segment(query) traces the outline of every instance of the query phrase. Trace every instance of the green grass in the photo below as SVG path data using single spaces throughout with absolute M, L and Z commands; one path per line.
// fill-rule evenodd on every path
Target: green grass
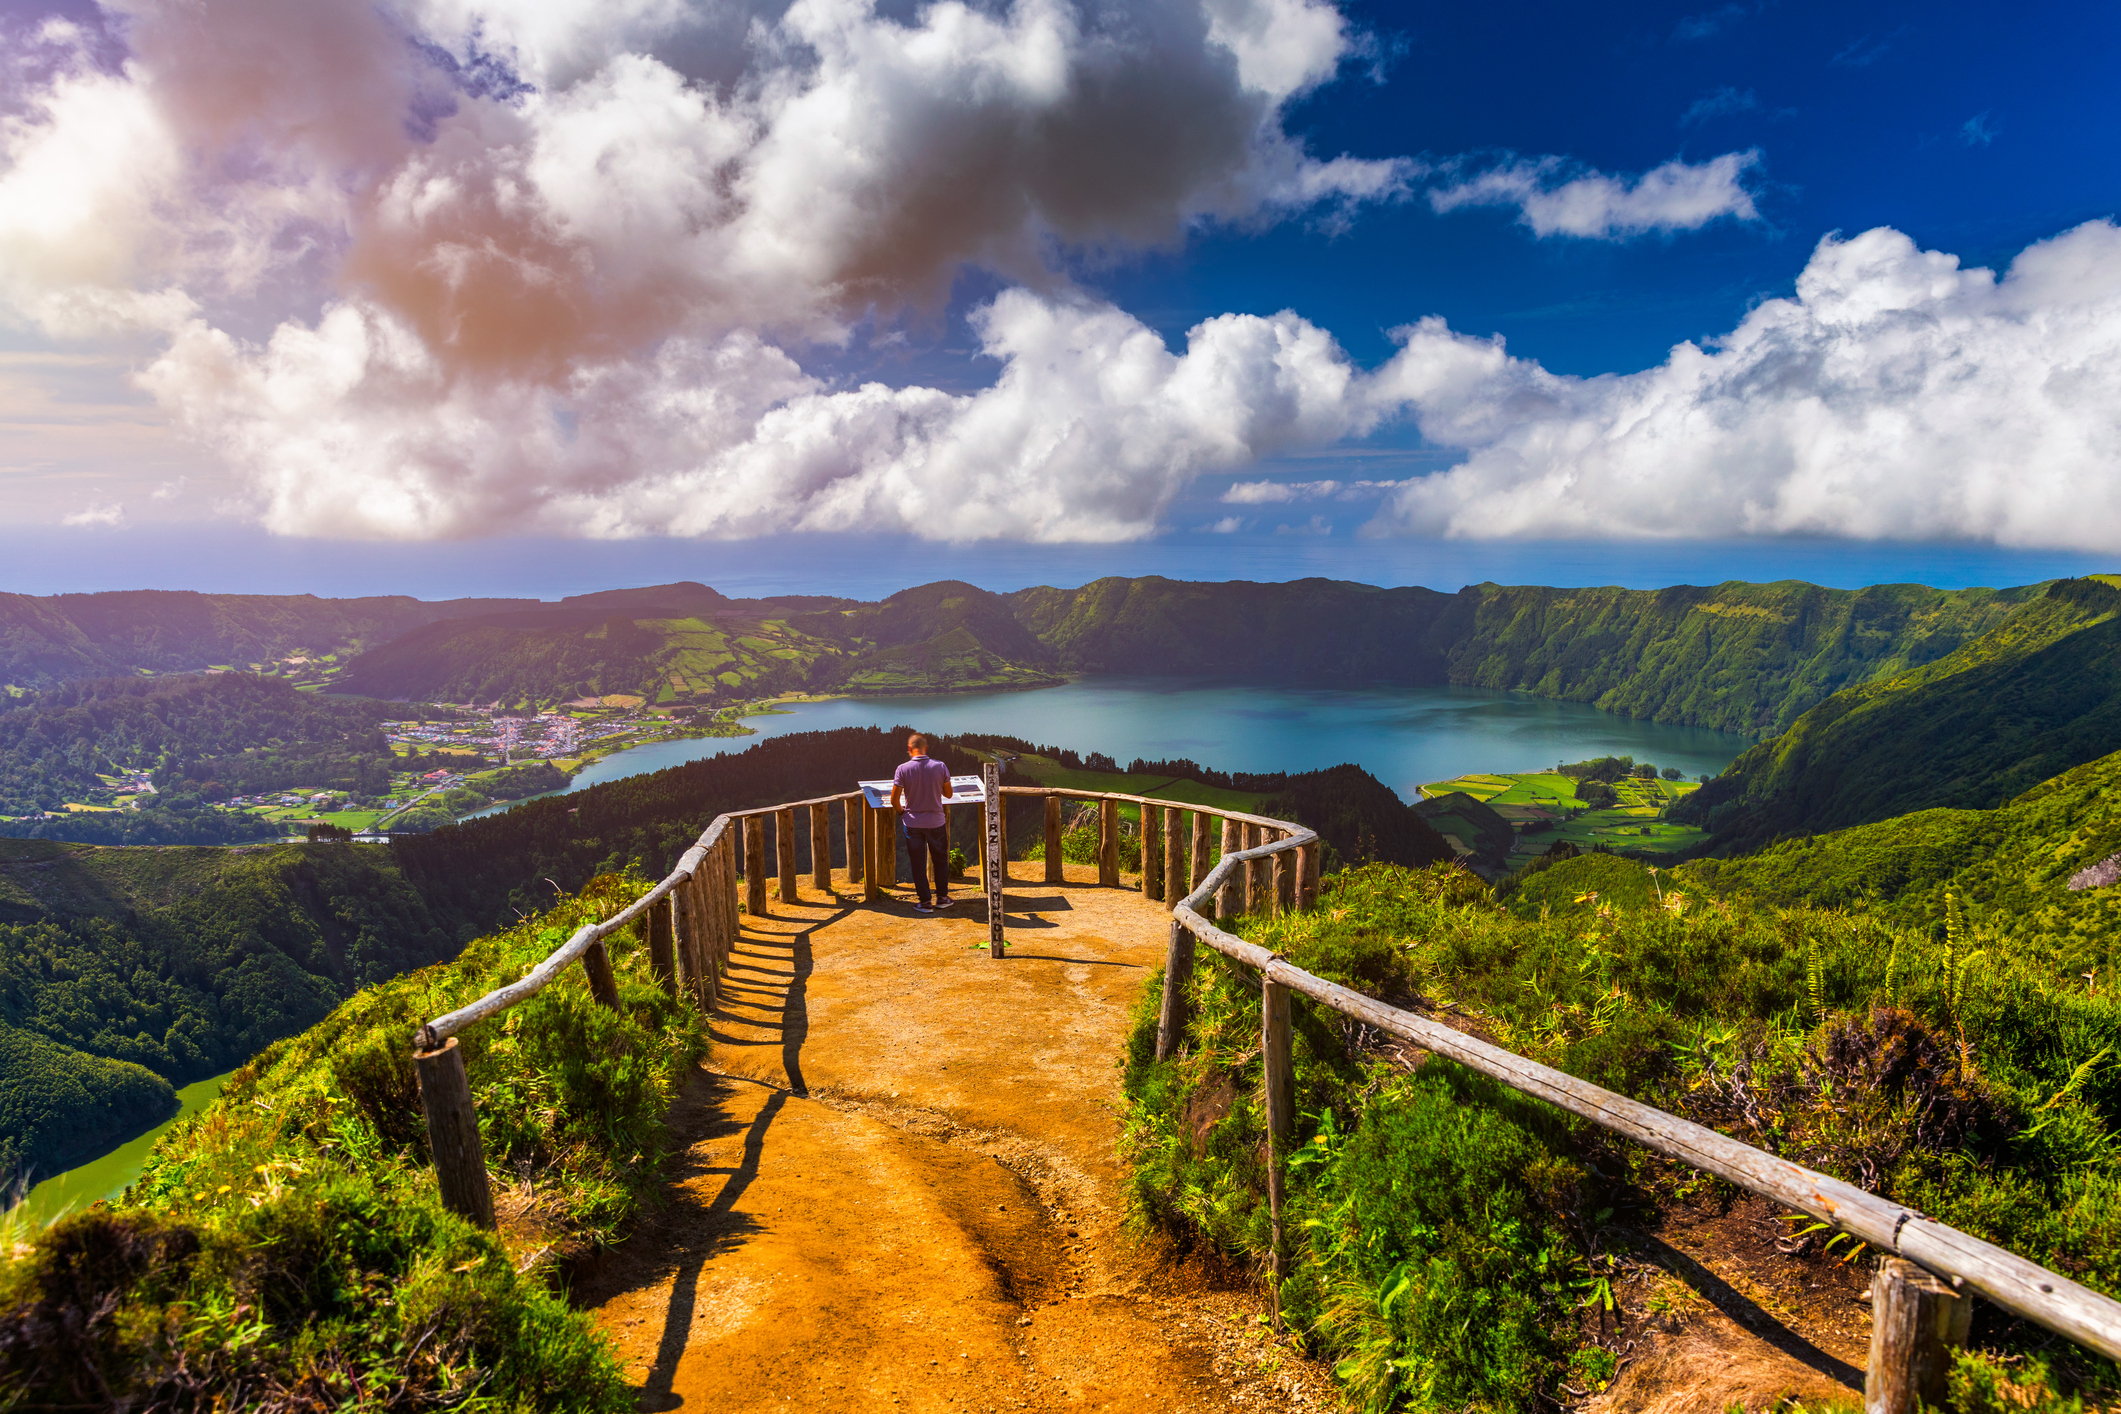
M 1242 936 L 1321 976 L 1397 1004 L 1449 1002 L 1501 1045 L 1854 1182 L 2112 1293 L 2121 1292 L 2121 1003 L 2056 970 L 2039 941 L 1997 926 L 1901 927 L 1875 917 L 1711 899 L 1610 855 L 1589 855 L 1529 875 L 1506 907 L 1464 870 L 1369 867 L 1328 877 L 1316 913 L 1237 925 Z M 1288 1177 L 1291 1252 L 1281 1309 L 1310 1352 L 1332 1362 L 1352 1405 L 1366 1410 L 1532 1410 L 1557 1399 L 1563 1371 L 1597 1361 L 1576 1310 L 1612 1280 L 1629 1236 L 1669 1205 L 1716 1199 L 1720 1184 L 1625 1146 L 1433 1056 L 1413 1070 L 1351 1044 L 1335 1015 L 1298 998 L 1293 1011 L 1299 1125 Z M 1160 976 L 1145 987 L 1125 1061 L 1123 1143 L 1135 1221 L 1261 1270 L 1267 1258 L 1256 977 L 1207 954 L 1194 971 L 1185 1048 L 1172 1062 L 1152 1059 Z M 1988 1326 L 1963 1379 L 2032 1379 L 2095 1397 L 2115 1391 L 2112 1367 L 2024 1327 Z
M 1641 850 L 1676 853 L 1696 846 L 1709 838 L 1705 829 L 1660 819 L 1665 807 L 1700 787 L 1696 782 L 1628 777 L 1614 784 L 1618 805 L 1588 810 L 1576 792 L 1577 780 L 1554 772 L 1471 774 L 1421 787 L 1428 798 L 1459 790 L 1510 816 L 1509 806 L 1535 807 L 1553 812 L 1583 812 L 1521 837 L 1531 850 L 1510 855 L 1511 868 L 1519 868 L 1556 843 L 1566 842 L 1580 849 Z
M 703 1043 L 703 1019 L 649 981 L 642 949 L 630 939 L 611 939 L 623 1003 L 616 1013 L 591 1001 L 577 968 L 537 997 L 461 1037 L 501 1210 L 513 1215 L 495 1235 L 444 1212 L 437 1199 L 406 1037 L 419 1021 L 516 977 L 584 918 L 604 915 L 638 893 L 642 881 L 606 876 L 549 912 L 467 947 L 458 959 L 358 993 L 310 1031 L 269 1047 L 229 1081 L 217 1103 L 169 1132 L 127 1195 L 34 1235 L 0 1265 L 0 1406 L 31 1407 L 155 1399 L 168 1408 L 214 1400 L 248 1409 L 632 1410 L 636 1396 L 587 1316 L 569 1308 L 556 1283 L 562 1263 L 618 1236 L 654 1191 L 667 1143 L 662 1116 Z

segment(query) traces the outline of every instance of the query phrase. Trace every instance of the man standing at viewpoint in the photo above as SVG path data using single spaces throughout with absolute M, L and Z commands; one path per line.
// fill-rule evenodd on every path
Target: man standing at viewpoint
M 949 845 L 945 801 L 953 794 L 948 766 L 927 756 L 926 736 L 915 733 L 908 738 L 908 759 L 895 770 L 890 807 L 899 814 L 905 829 L 918 900 L 916 911 L 923 914 L 933 913 L 936 906 L 949 907 Z M 936 903 L 932 905 L 928 866 L 933 859 Z

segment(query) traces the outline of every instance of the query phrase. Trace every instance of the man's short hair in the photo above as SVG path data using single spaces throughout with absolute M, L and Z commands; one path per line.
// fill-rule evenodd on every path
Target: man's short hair
M 925 751 L 929 744 L 924 734 L 915 733 L 908 737 L 908 746 Z

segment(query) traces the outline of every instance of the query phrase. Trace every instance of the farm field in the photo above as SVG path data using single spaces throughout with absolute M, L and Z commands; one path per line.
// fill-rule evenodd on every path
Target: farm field
M 1706 831 L 1660 818 L 1668 805 L 1699 788 L 1697 782 L 1628 777 L 1612 783 L 1619 802 L 1611 807 L 1590 808 L 1577 794 L 1577 779 L 1554 772 L 1512 774 L 1474 773 L 1420 787 L 1426 798 L 1459 791 L 1493 808 L 1515 826 L 1545 818 L 1553 820 L 1551 827 L 1520 835 L 1511 859 L 1513 869 L 1564 840 L 1584 850 L 1597 845 L 1613 851 L 1646 849 L 1673 853 L 1706 840 Z

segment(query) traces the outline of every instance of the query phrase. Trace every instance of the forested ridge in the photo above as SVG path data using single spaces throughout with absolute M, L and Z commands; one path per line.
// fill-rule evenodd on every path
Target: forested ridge
M 314 1023 L 357 989 L 451 955 L 464 939 L 442 930 L 386 852 L 343 845 L 113 849 L 51 842 L 0 840 L 0 1187 L 22 1168 L 44 1173 L 97 1152 L 166 1116 L 170 1088 L 226 1070 L 272 1041 Z M 143 1108 L 141 1071 L 157 1079 L 143 1088 L 158 1101 Z
M 305 650 L 320 653 L 386 641 L 430 620 L 525 607 L 537 601 L 489 599 L 423 601 L 406 596 L 330 599 L 309 595 L 239 595 L 153 590 L 46 596 L 0 594 L 0 684 L 35 689 L 69 680 L 145 670 L 167 672 L 250 664 Z
M 389 786 L 395 757 L 381 727 L 386 720 L 432 715 L 429 709 L 297 690 L 285 681 L 242 672 L 102 679 L 62 685 L 0 704 L 0 816 L 60 812 L 68 800 L 108 807 L 132 791 L 103 777 L 146 775 L 153 788 L 133 794 L 132 809 L 73 812 L 51 820 L 26 818 L 0 824 L 0 835 L 118 845 L 223 844 L 277 836 L 279 827 L 261 818 L 211 809 L 214 802 L 298 786 L 380 796 Z
M 2121 748 L 2121 587 L 2103 577 L 2056 581 L 1990 631 L 1934 663 L 1841 691 L 1800 717 L 1783 735 L 1752 748 L 1671 813 L 1710 830 L 1715 853 L 1738 854 L 1793 835 L 1814 834 L 1933 808 L 1990 809 L 2076 766 Z

